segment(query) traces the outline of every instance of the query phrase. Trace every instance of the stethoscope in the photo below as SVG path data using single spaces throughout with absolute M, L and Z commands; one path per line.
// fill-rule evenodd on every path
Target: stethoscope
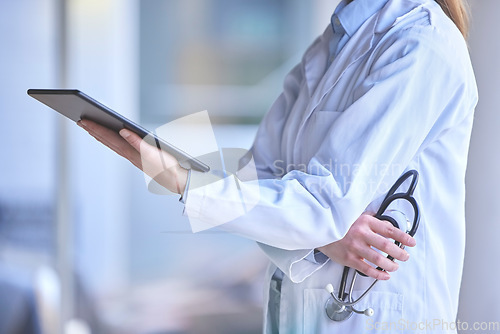
M 374 312 L 373 308 L 368 308 L 362 311 L 356 309 L 354 306 L 363 299 L 379 280 L 375 279 L 367 289 L 355 300 L 353 300 L 353 291 L 357 276 L 360 275 L 366 277 L 366 275 L 356 270 L 353 275 L 348 293 L 345 290 L 350 270 L 350 267 L 344 267 L 340 284 L 338 296 L 336 296 L 332 284 L 327 284 L 326 289 L 331 296 L 327 301 L 325 307 L 327 316 L 332 320 L 338 322 L 343 321 L 350 318 L 353 313 L 362 314 L 368 316 L 372 316 Z M 381 220 L 389 221 L 394 227 L 401 228 L 396 220 L 392 217 L 385 215 L 386 211 L 392 203 L 398 200 L 404 200 L 410 203 L 414 212 L 412 225 L 408 219 L 406 232 L 413 237 L 418 228 L 420 217 L 418 205 L 413 195 L 416 186 L 418 181 L 418 172 L 415 170 L 410 170 L 401 176 L 390 189 L 384 199 L 375 217 Z M 396 193 L 397 189 L 411 176 L 411 182 L 407 192 L 400 193 Z M 403 248 L 405 247 L 396 241 L 395 244 Z M 378 266 L 377 270 L 384 270 Z M 387 256 L 392 261 L 393 257 Z

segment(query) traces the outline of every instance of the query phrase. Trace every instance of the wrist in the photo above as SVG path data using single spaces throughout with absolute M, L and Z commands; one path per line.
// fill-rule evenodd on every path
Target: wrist
M 183 194 L 187 184 L 188 171 L 180 166 L 176 166 L 167 169 L 162 172 L 154 177 L 153 179 L 159 184 L 163 187 L 172 192 L 172 193 Z
M 176 176 L 176 180 L 177 189 L 176 189 L 179 194 L 184 194 L 187 183 L 188 175 L 189 171 L 186 169 L 180 166 L 178 166 Z

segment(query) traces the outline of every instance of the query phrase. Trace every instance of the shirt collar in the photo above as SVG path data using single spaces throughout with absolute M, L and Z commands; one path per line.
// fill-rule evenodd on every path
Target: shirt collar
M 389 0 L 355 0 L 348 4 L 346 0 L 342 0 L 337 7 L 331 19 L 331 21 L 334 33 L 341 34 L 345 33 L 350 37 L 357 31 L 366 20 L 374 14 L 386 4 Z

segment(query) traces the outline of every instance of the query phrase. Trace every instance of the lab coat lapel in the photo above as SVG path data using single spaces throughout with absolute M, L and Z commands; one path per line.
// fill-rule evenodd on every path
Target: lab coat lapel
M 311 113 L 321 100 L 337 83 L 353 63 L 360 59 L 364 55 L 372 48 L 374 40 L 376 34 L 383 33 L 393 26 L 405 16 L 410 15 L 412 11 L 417 10 L 422 6 L 422 2 L 426 2 L 430 0 L 413 0 L 409 1 L 395 0 L 389 0 L 382 9 L 366 21 L 351 38 L 338 55 L 330 67 L 327 68 L 329 53 L 329 43 L 333 34 L 332 27 L 330 24 L 323 34 L 316 41 L 305 54 L 303 59 L 304 67 L 304 75 L 306 79 L 309 95 L 311 102 L 305 119 L 307 119 Z
M 308 110 L 308 117 L 324 97 L 338 82 L 350 67 L 368 52 L 372 47 L 375 36 L 374 33 L 377 22 L 378 15 L 375 17 L 365 22 L 356 33 L 352 36 L 350 40 L 339 53 L 329 68 L 323 73 L 323 77 L 314 91 L 311 97 L 311 101 Z
M 332 37 L 332 33 L 325 32 L 318 43 L 314 44 L 304 58 L 305 63 L 304 68 L 310 96 L 311 96 L 308 106 L 303 115 L 297 138 L 299 138 L 306 122 L 314 110 L 325 96 L 332 90 L 348 69 L 372 48 L 379 13 L 373 17 L 366 21 L 343 48 L 329 68 L 327 68 L 327 61 L 329 53 L 329 39 Z M 319 53 L 313 57 L 314 52 Z M 328 29 L 331 30 L 331 25 Z
M 332 26 L 329 24 L 325 31 L 306 52 L 303 59 L 304 69 L 304 75 L 307 85 L 309 98 L 310 98 L 326 72 L 329 54 L 329 42 L 333 36 Z

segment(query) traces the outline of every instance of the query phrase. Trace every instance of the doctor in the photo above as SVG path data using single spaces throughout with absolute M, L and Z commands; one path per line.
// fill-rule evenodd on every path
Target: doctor
M 89 133 L 143 170 L 145 161 L 161 170 L 162 161 L 169 167 L 161 173 L 144 170 L 166 188 L 183 195 L 187 214 L 217 226 L 221 212 L 233 210 L 225 199 L 238 199 L 242 190 L 258 199 L 254 207 L 244 215 L 222 225 L 224 229 L 258 241 L 271 263 L 267 272 L 265 333 L 306 333 L 445 332 L 454 333 L 465 243 L 464 201 L 465 197 L 464 177 L 474 109 L 477 102 L 477 90 L 465 40 L 467 30 L 466 17 L 461 0 L 343 0 L 333 14 L 331 24 L 304 54 L 302 61 L 285 78 L 283 91 L 263 120 L 251 150 L 259 178 L 257 188 L 235 178 L 228 178 L 197 188 L 191 185 L 203 183 L 204 174 L 185 170 L 168 154 L 159 152 L 130 131 L 122 130 L 119 135 L 87 120 L 79 123 Z M 372 217 L 387 191 L 400 175 L 408 169 L 416 169 L 421 175 L 414 195 L 420 206 L 421 220 L 415 239 Z M 356 268 L 374 278 L 382 279 L 360 304 L 359 309 L 372 307 L 376 313 L 371 319 L 357 314 L 342 323 L 332 322 L 326 315 L 324 308 L 328 295 L 323 288 L 331 282 L 337 290 L 344 264 Z M 362 291 L 372 282 L 372 278 L 361 278 L 355 288 Z M 410 247 L 405 251 L 395 246 L 385 238 L 395 239 Z M 373 249 L 384 251 L 399 260 L 392 263 Z M 403 205 L 392 210 L 399 216 L 405 217 L 405 209 Z M 383 267 L 387 272 L 376 271 L 372 265 Z

